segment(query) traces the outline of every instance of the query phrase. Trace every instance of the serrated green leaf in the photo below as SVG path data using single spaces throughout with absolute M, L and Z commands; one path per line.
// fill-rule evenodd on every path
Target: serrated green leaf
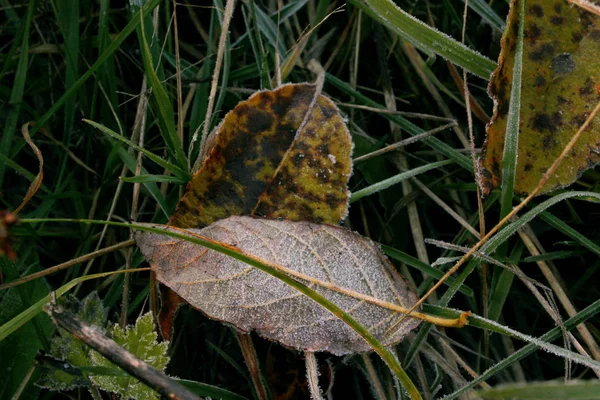
M 155 332 L 151 313 L 147 313 L 136 321 L 135 326 L 127 326 L 124 330 L 116 324 L 112 330 L 112 337 L 114 341 L 125 349 L 160 371 L 164 371 L 169 360 L 166 354 L 167 348 L 167 342 L 157 343 L 157 334 Z M 121 394 L 124 399 L 133 398 L 141 400 L 152 399 L 159 399 L 159 394 L 138 380 L 132 377 L 103 376 L 95 375 L 90 378 L 97 385 L 104 390 L 116 393 Z M 118 367 L 96 352 L 92 352 L 91 357 L 92 365 L 97 366 L 116 369 Z
M 57 391 L 70 390 L 74 388 L 88 385 L 89 381 L 86 375 L 80 373 L 75 367 L 90 365 L 90 349 L 66 331 L 59 329 L 59 334 L 52 338 L 48 357 L 61 362 L 67 367 L 56 368 L 49 362 L 42 366 L 40 376 L 37 382 L 37 386 Z M 101 328 L 106 324 L 108 312 L 96 292 L 92 292 L 81 301 L 73 296 L 65 296 L 58 301 L 61 306 L 71 310 L 81 320 Z

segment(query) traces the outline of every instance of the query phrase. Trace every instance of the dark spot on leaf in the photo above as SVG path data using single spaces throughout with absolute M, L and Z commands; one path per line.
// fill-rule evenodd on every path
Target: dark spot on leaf
M 562 96 L 557 96 L 557 100 L 559 104 L 570 104 L 571 102 L 571 100 L 566 98 Z
M 311 149 L 310 148 L 304 141 L 297 141 L 294 146 L 294 150 L 299 151 L 307 152 Z
M 585 96 L 589 96 L 593 94 L 594 92 L 594 82 L 590 79 L 592 78 L 587 78 L 584 84 L 584 86 L 579 89 L 579 91 L 580 95 Z
M 537 87 L 541 87 L 545 85 L 546 85 L 546 80 L 543 76 L 539 75 L 536 78 L 534 86 Z
M 271 103 L 271 108 L 276 116 L 280 118 L 284 116 L 288 111 L 292 104 L 293 96 L 282 96 L 278 97 L 277 101 L 272 104 Z
M 320 154 L 325 155 L 329 154 L 329 147 L 327 143 L 328 142 L 324 143 L 323 143 L 317 146 L 317 150 Z
M 597 42 L 600 42 L 600 30 L 591 30 L 588 35 L 590 38 L 591 39 Z
M 537 113 L 532 119 L 532 128 L 539 132 L 546 132 L 548 131 L 553 133 L 556 132 L 557 128 L 549 115 L 544 113 Z
M 530 163 L 526 163 L 524 167 L 524 171 L 527 172 L 531 171 L 533 169 L 533 165 Z
M 551 62 L 551 68 L 553 72 L 559 75 L 566 75 L 574 70 L 576 66 L 575 61 L 573 57 L 570 53 L 562 53 L 553 58 Z
M 560 14 L 562 9 L 562 5 L 561 4 L 557 2 L 554 6 L 554 11 L 555 9 L 556 13 Z
M 562 25 L 564 22 L 564 17 L 560 16 L 553 16 L 552 18 L 551 16 L 550 22 L 554 25 Z
M 292 161 L 295 167 L 300 167 L 302 164 L 305 157 L 306 156 L 302 153 L 297 153 L 293 156 L 293 160 Z
M 576 44 L 580 44 L 578 43 L 582 41 L 583 35 L 580 30 L 575 32 L 573 32 L 571 36 L 571 41 Z
M 315 130 L 311 128 L 306 128 L 303 132 L 307 137 L 311 138 L 315 138 L 317 136 Z
M 542 143 L 544 148 L 546 149 L 550 149 L 554 147 L 555 145 L 555 141 L 552 134 L 548 134 L 544 136 Z
M 256 134 L 270 129 L 274 121 L 273 117 L 270 113 L 263 111 L 257 110 L 252 108 L 248 108 L 247 114 L 248 118 L 246 125 L 248 130 L 251 134 Z
M 588 116 L 587 112 L 582 114 L 579 114 L 573 117 L 571 121 L 573 125 L 577 128 L 581 127 L 585 122 Z
M 332 193 L 327 193 L 325 196 L 325 201 L 328 206 L 332 208 L 337 208 L 340 204 L 345 202 L 345 199 L 342 199 Z
M 539 5 L 534 5 L 530 7 L 530 13 L 534 16 L 540 18 L 544 16 L 544 12 L 543 8 Z
M 336 115 L 337 114 L 336 110 L 332 107 L 327 106 L 323 107 L 324 106 L 319 105 L 319 107 L 325 119 L 329 119 Z
M 524 35 L 525 39 L 527 39 L 533 42 L 535 42 L 541 35 L 541 31 L 539 27 L 535 24 L 532 24 L 529 28 L 525 30 Z
M 531 52 L 529 56 L 530 59 L 534 61 L 540 61 L 552 55 L 554 51 L 554 47 L 552 44 L 546 43 L 537 47 L 537 49 Z

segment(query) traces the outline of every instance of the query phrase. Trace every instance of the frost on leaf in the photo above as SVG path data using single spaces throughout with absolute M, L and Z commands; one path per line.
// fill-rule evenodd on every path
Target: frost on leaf
M 36 384 L 41 387 L 59 391 L 72 389 L 76 387 L 89 386 L 89 380 L 76 367 L 91 365 L 90 356 L 92 350 L 65 330 L 59 327 L 57 335 L 52 338 L 50 345 L 50 350 L 47 355 L 53 359 L 62 363 L 62 368 L 55 368 L 60 363 L 43 363 L 40 368 L 41 372 Z M 63 307 L 72 311 L 79 319 L 102 329 L 106 323 L 108 310 L 104 306 L 96 291 L 92 292 L 81 301 L 72 296 L 65 296 L 59 299 L 59 304 Z
M 202 228 L 220 219 L 235 215 L 253 215 L 336 224 L 346 215 L 348 196 L 347 183 L 351 173 L 351 160 L 352 142 L 346 126 L 335 105 L 321 94 L 313 105 L 316 87 L 310 84 L 285 85 L 273 91 L 260 91 L 238 105 L 226 115 L 218 130 L 214 145 L 202 167 L 193 177 L 171 220 L 171 225 L 186 228 Z
M 566 0 L 528 0 L 525 6 L 524 46 L 518 156 L 515 184 L 515 193 L 530 193 L 573 136 L 579 129 L 600 99 L 600 17 L 573 6 Z M 499 185 L 501 178 L 503 147 L 509 104 L 518 27 L 518 1 L 512 1 L 507 27 L 502 39 L 502 49 L 498 67 L 490 80 L 489 93 L 495 100 L 494 115 L 487 129 L 487 137 L 482 161 L 483 173 L 481 179 L 484 193 Z M 558 187 L 569 185 L 580 176 L 582 172 L 600 162 L 600 117 L 596 117 L 541 192 L 546 192 Z
M 351 153 L 353 144 L 347 128 L 338 110 L 331 100 L 320 94 L 315 100 L 316 86 L 309 84 L 289 84 L 272 91 L 267 90 L 258 92 L 229 112 L 207 142 L 207 154 L 202 167 L 194 176 L 170 221 L 170 225 L 183 228 L 203 228 L 218 220 L 234 215 L 253 215 L 271 218 L 283 218 L 296 221 L 304 220 L 321 223 L 337 224 L 347 215 L 349 195 L 347 185 L 352 169 Z M 159 319 L 163 337 L 169 339 L 175 313 L 182 300 L 170 290 L 161 287 L 162 304 Z
M 153 324 L 151 313 L 147 313 L 136 321 L 135 326 L 128 326 L 123 330 L 119 325 L 115 325 L 109 334 L 116 343 L 159 371 L 164 371 L 169 360 L 166 354 L 168 345 L 166 342 L 158 343 Z M 131 377 L 103 376 L 98 375 L 90 377 L 92 381 L 104 390 L 120 394 L 123 399 L 138 399 L 142 400 L 159 399 L 159 394 L 135 378 Z M 92 352 L 91 359 L 94 365 L 113 369 L 118 367 L 96 352 Z
M 271 275 L 236 259 L 185 241 L 154 233 L 137 232 L 135 237 L 139 247 L 155 272 L 158 280 L 169 287 L 190 304 L 210 317 L 233 325 L 241 331 L 255 330 L 258 334 L 287 346 L 310 351 L 327 351 L 338 355 L 367 351 L 371 348 L 356 332 L 337 317 L 311 299 Z M 385 345 L 391 345 L 399 341 L 420 322 L 409 317 L 390 332 L 387 332 L 403 314 L 374 304 L 364 296 L 407 308 L 416 303 L 416 296 L 399 276 L 395 275 L 386 258 L 372 241 L 344 228 L 307 222 L 297 222 L 234 216 L 217 222 L 201 230 L 193 229 L 188 231 L 234 247 L 245 253 L 290 270 L 290 275 L 319 293 L 348 313 Z

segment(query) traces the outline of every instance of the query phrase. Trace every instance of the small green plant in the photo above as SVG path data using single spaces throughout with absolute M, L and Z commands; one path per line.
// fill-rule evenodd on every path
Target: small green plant
M 98 396 L 96 387 L 108 392 L 120 394 L 124 399 L 130 398 L 147 400 L 160 398 L 156 392 L 128 374 L 64 330 L 59 327 L 58 334 L 52 337 L 50 351 L 43 358 L 50 358 L 42 362 L 41 374 L 37 382 L 37 386 L 57 391 L 70 390 L 79 387 L 88 387 L 93 396 Z M 152 320 L 152 315 L 148 313 L 139 318 L 134 325 L 123 328 L 116 324 L 106 329 L 106 335 L 127 350 L 160 371 L 164 371 L 169 360 L 166 354 L 168 343 L 158 343 Z M 58 301 L 61 306 L 71 309 L 78 319 L 93 325 L 103 332 L 107 321 L 108 309 L 104 307 L 96 291 L 92 292 L 81 301 L 73 296 L 65 296 Z

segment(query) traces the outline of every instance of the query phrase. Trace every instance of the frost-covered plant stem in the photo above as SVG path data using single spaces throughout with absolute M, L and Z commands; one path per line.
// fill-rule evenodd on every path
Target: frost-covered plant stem
M 308 385 L 312 400 L 321 400 L 323 399 L 319 385 L 318 378 L 318 366 L 316 358 L 314 352 L 305 351 L 305 358 L 307 377 Z

